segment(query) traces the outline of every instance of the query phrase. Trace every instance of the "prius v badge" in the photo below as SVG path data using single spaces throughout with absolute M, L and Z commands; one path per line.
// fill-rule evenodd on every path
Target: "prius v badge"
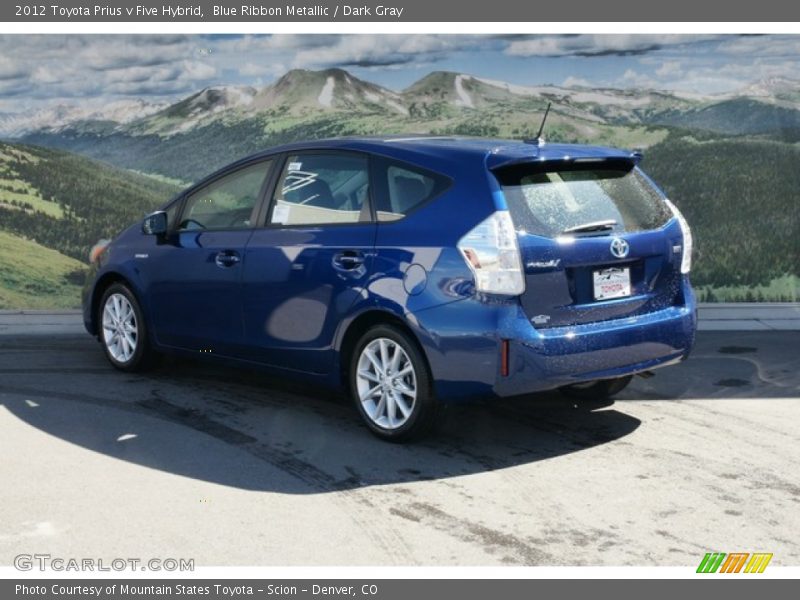
M 610 250 L 611 254 L 617 258 L 621 259 L 627 257 L 629 253 L 629 245 L 627 241 L 619 237 L 615 237 L 612 241 L 610 246 Z
M 556 268 L 560 265 L 561 259 L 551 259 L 553 260 L 539 261 L 530 261 L 526 263 L 526 267 L 533 269 L 539 269 Z

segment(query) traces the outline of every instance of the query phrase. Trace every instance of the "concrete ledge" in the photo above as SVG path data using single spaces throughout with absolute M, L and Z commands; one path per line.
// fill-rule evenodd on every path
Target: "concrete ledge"
M 0 335 L 56 335 L 85 333 L 81 310 L 2 310 L 0 314 Z
M 741 331 L 758 330 L 800 330 L 800 303 L 701 303 L 698 308 L 699 330 L 737 330 Z
M 0 310 L 0 319 L 5 316 L 14 315 L 80 315 L 82 311 L 79 309 L 13 309 L 9 310 Z

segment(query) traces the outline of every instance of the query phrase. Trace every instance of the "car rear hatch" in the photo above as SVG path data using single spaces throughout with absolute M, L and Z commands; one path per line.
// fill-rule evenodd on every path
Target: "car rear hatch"
M 501 187 L 517 232 L 526 286 L 520 302 L 535 327 L 559 327 L 631 317 L 681 303 L 680 266 L 682 237 L 680 227 L 661 194 L 635 164 L 637 157 L 611 158 L 548 161 L 525 161 L 499 167 L 493 171 Z

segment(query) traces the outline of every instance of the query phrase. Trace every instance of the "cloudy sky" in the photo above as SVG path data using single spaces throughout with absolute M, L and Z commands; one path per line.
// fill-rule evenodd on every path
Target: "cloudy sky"
M 650 88 L 707 94 L 731 91 L 768 77 L 800 78 L 800 36 L 562 35 L 557 36 L 357 35 L 306 34 L 261 36 L 169 35 L 154 36 L 90 35 L 0 35 L 0 112 L 21 112 L 56 103 L 99 103 L 112 98 L 135 97 L 156 100 L 173 100 L 210 85 L 231 84 L 266 85 L 291 68 L 343 67 L 363 78 L 399 91 L 432 70 L 452 70 L 519 84 L 544 84 Z

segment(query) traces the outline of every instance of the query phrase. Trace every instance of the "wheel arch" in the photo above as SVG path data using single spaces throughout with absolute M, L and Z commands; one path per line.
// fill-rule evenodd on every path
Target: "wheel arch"
M 370 328 L 379 325 L 390 325 L 396 327 L 406 333 L 415 344 L 424 359 L 428 375 L 432 377 L 430 362 L 425 347 L 417 333 L 407 320 L 392 312 L 379 309 L 369 309 L 356 316 L 346 326 L 338 344 L 338 371 L 339 379 L 343 389 L 349 389 L 349 377 L 348 373 L 353 352 L 358 341 Z
M 100 301 L 103 295 L 108 288 L 115 283 L 121 283 L 127 286 L 136 297 L 141 307 L 141 299 L 136 289 L 132 284 L 130 280 L 118 271 L 108 271 L 99 277 L 95 284 L 92 292 L 90 308 L 90 321 L 93 335 L 99 335 L 97 316 Z

